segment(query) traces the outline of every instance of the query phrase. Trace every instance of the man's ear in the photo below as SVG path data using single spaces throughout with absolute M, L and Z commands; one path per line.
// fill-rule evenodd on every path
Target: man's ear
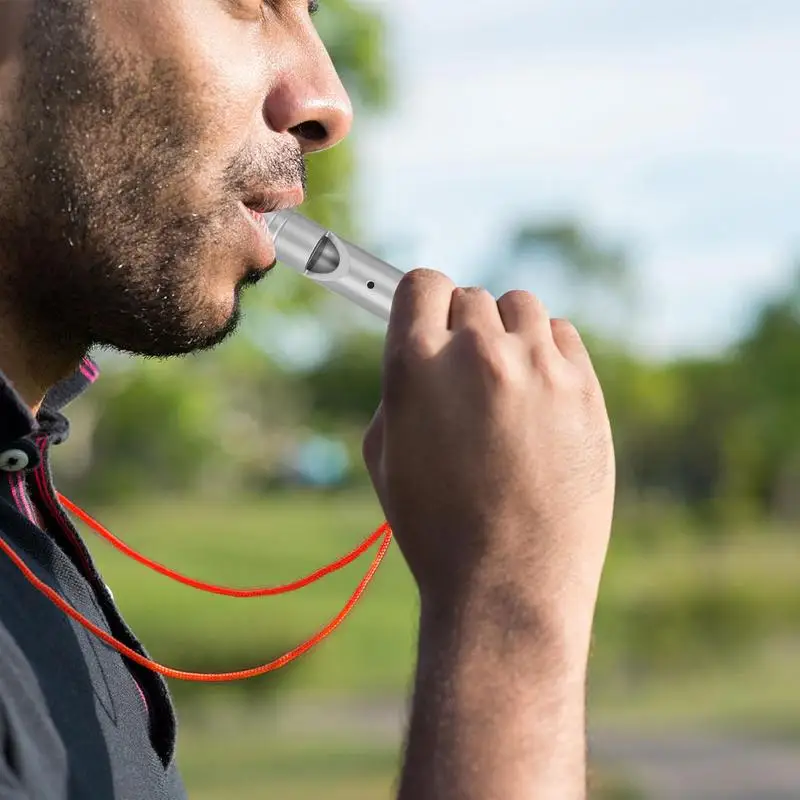
M 17 54 L 24 29 L 25 22 L 34 4 L 34 0 L 0 0 L 0 67 L 4 66 L 6 62 Z

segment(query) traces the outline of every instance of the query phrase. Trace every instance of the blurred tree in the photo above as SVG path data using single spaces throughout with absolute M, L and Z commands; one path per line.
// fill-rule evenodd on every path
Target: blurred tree
M 579 224 L 571 219 L 551 222 L 539 222 L 529 221 L 521 224 L 516 231 L 512 241 L 512 252 L 519 256 L 546 254 L 555 258 L 569 280 L 578 286 L 597 283 L 607 288 L 621 290 L 627 286 L 630 275 L 626 256 L 622 248 L 599 244 L 593 236 Z
M 800 271 L 797 280 L 783 293 L 764 301 L 749 332 L 729 352 L 705 359 L 684 359 L 660 368 L 621 358 L 596 360 L 615 430 L 622 491 L 644 492 L 656 490 L 697 510 L 706 522 L 726 522 L 770 515 L 794 521 L 800 517 Z
M 726 464 L 726 495 L 750 498 L 762 510 L 795 520 L 800 518 L 800 361 L 800 264 L 793 281 L 784 295 L 768 299 L 757 315 L 755 323 L 736 350 L 737 372 L 736 394 L 740 399 L 740 412 L 729 433 Z
M 363 428 L 368 424 L 378 404 L 381 394 L 381 366 L 384 342 L 383 337 L 361 331 L 350 336 L 337 347 L 328 359 L 306 374 L 304 382 L 311 398 L 311 407 L 315 423 L 323 427 L 351 422 Z
M 216 445 L 212 438 L 217 426 L 219 394 L 212 387 L 195 380 L 192 391 L 186 391 L 185 381 L 179 371 L 170 368 L 163 363 L 150 364 L 147 370 L 132 370 L 111 378 L 115 389 L 113 400 L 100 415 L 92 442 L 93 456 L 103 467 L 87 473 L 88 484 L 81 487 L 82 496 L 92 500 L 107 500 L 128 493 L 131 487 L 154 484 L 162 491 L 179 491 L 192 488 L 202 476 L 206 453 Z
M 621 497 L 636 503 L 652 493 L 677 500 L 681 493 L 681 480 L 674 470 L 674 441 L 677 427 L 684 416 L 686 406 L 685 387 L 681 375 L 669 365 L 653 365 L 644 363 L 626 351 L 623 345 L 601 340 L 587 332 L 583 337 L 600 380 L 613 429 L 618 467 L 618 480 Z
M 528 276 L 535 277 L 537 286 L 536 291 L 541 294 L 541 287 L 548 282 L 555 284 L 567 303 L 566 315 L 575 320 L 579 325 L 597 319 L 597 308 L 602 308 L 605 323 L 612 318 L 618 319 L 625 325 L 631 324 L 636 307 L 636 293 L 634 279 L 625 250 L 621 247 L 604 242 L 577 221 L 567 218 L 551 220 L 524 220 L 513 227 L 509 236 L 508 250 L 499 267 L 497 257 L 486 260 L 493 267 L 483 275 L 484 285 L 498 297 L 513 279 L 514 286 L 526 283 Z M 624 308 L 624 315 L 615 312 Z

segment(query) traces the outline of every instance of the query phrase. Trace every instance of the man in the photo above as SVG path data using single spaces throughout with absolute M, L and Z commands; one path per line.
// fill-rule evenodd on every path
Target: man
M 351 106 L 313 27 L 306 0 L 7 0 L 0 4 L 0 511 L 0 534 L 38 576 L 93 622 L 142 653 L 54 493 L 48 463 L 48 449 L 66 436 L 66 421 L 59 410 L 97 375 L 85 354 L 93 344 L 160 358 L 212 347 L 236 327 L 241 290 L 261 278 L 274 261 L 274 249 L 258 221 L 259 212 L 295 205 L 303 199 L 304 156 L 337 143 L 351 127 Z M 585 678 L 593 614 L 610 529 L 614 490 L 613 448 L 602 394 L 586 351 L 570 323 L 551 319 L 534 295 L 513 291 L 497 301 L 479 289 L 458 289 L 437 271 L 412 270 L 398 289 L 387 338 L 382 402 L 364 441 L 364 453 L 379 497 L 420 590 L 419 659 L 406 750 L 398 791 L 401 800 L 568 800 L 585 797 Z M 27 581 L 7 555 L 0 554 L 0 793 L 3 799 L 138 800 L 186 796 L 174 764 L 176 722 L 165 684 L 73 623 Z M 503 136 L 489 126 L 477 135 Z

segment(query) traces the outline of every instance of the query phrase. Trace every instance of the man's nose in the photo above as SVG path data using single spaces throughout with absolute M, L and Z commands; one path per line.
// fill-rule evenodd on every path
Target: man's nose
M 288 132 L 296 138 L 304 154 L 320 151 L 333 146 L 347 136 L 352 125 L 353 111 L 350 99 L 322 42 L 314 34 L 313 41 L 304 42 L 298 49 L 296 57 L 288 63 L 280 79 L 275 83 L 266 100 L 264 114 L 269 127 L 279 133 Z

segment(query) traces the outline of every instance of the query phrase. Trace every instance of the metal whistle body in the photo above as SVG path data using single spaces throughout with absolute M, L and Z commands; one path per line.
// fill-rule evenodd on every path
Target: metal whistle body
M 268 228 L 274 241 L 277 260 L 331 291 L 348 299 L 369 312 L 388 322 L 395 290 L 404 273 L 361 248 L 341 238 L 317 223 L 291 209 L 266 214 Z

